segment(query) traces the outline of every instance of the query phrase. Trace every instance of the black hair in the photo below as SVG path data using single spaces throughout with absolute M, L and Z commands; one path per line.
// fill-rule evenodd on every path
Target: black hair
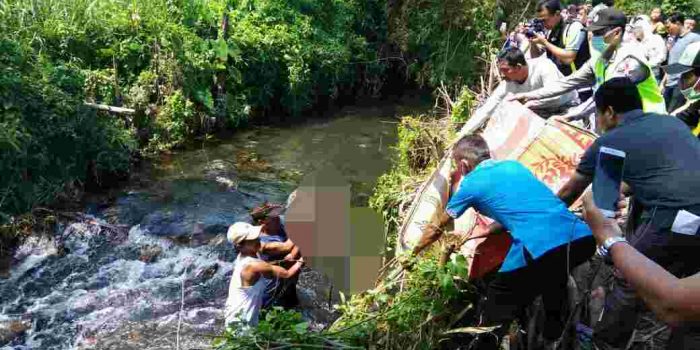
M 515 47 L 506 47 L 498 54 L 497 58 L 498 62 L 502 60 L 507 62 L 511 66 L 515 66 L 519 65 L 523 66 L 527 66 L 527 62 L 523 53 L 519 48 Z
M 559 0 L 540 0 L 537 4 L 536 8 L 538 12 L 544 10 L 542 9 L 547 9 L 547 10 L 550 14 L 554 14 L 558 11 L 561 11 L 561 4 Z
M 685 20 L 685 16 L 681 13 L 677 12 L 673 12 L 666 20 L 672 23 L 683 25 Z
M 453 153 L 456 158 L 460 160 L 463 159 L 468 161 L 475 166 L 483 161 L 491 158 L 490 151 L 488 145 L 482 136 L 475 134 L 463 136 L 456 144 L 453 149 Z
M 642 109 L 642 100 L 636 85 L 627 77 L 618 77 L 609 80 L 601 85 L 596 92 L 594 98 L 597 110 L 603 110 L 608 107 L 612 107 L 616 113 L 623 113 L 637 109 Z

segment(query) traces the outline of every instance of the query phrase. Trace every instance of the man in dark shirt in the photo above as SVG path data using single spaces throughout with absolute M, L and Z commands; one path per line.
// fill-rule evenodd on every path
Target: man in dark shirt
M 300 250 L 291 239 L 288 238 L 282 222 L 281 217 L 284 207 L 280 205 L 265 203 L 251 211 L 251 216 L 255 225 L 262 225 L 261 233 L 259 238 L 261 243 L 259 257 L 266 262 L 276 263 L 284 267 L 288 267 L 294 264 L 295 261 L 301 257 Z M 294 307 L 298 302 L 296 291 L 296 285 L 298 278 L 298 274 L 293 277 L 286 279 L 273 278 L 266 281 L 267 285 L 263 299 L 263 307 L 269 307 L 275 304 L 287 307 Z
M 628 238 L 632 246 L 679 278 L 695 274 L 700 270 L 700 260 L 696 257 L 700 249 L 700 147 L 700 143 L 689 131 L 687 126 L 678 119 L 668 116 L 642 112 L 642 102 L 637 90 L 629 78 L 614 78 L 603 84 L 595 94 L 596 110 L 598 127 L 605 132 L 585 153 L 574 176 L 557 194 L 565 203 L 572 204 L 592 181 L 600 148 L 607 147 L 622 151 L 626 154 L 623 172 L 623 181 L 630 189 L 637 203 L 642 204 L 640 223 Z M 640 309 L 643 305 L 631 287 L 621 278 L 616 278 L 611 292 L 606 294 L 605 309 L 601 321 L 596 324 L 594 332 L 594 343 L 601 349 L 613 349 L 624 348 L 637 324 Z M 686 335 L 675 329 L 672 336 L 677 339 Z

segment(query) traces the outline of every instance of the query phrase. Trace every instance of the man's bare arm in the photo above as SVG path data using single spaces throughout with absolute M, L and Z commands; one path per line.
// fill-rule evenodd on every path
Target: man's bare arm
M 577 51 L 568 51 L 557 46 L 547 41 L 545 45 L 548 51 L 549 51 L 555 56 L 564 64 L 568 64 L 572 63 L 575 59 L 577 55 Z
M 672 326 L 677 326 L 682 323 L 692 321 L 700 321 L 700 274 L 685 278 L 679 279 L 639 252 L 628 244 L 614 244 L 610 252 L 615 266 L 635 289 L 650 308 L 664 321 Z
M 565 185 L 558 191 L 557 196 L 569 207 L 582 195 L 586 188 L 590 185 L 592 181 L 592 177 L 587 175 L 582 174 L 576 171 Z
M 271 242 L 265 243 L 261 245 L 261 251 L 266 254 L 275 255 L 285 255 L 289 253 L 295 246 L 293 242 L 288 238 L 285 242 Z
M 628 244 L 622 243 L 616 243 L 609 249 L 614 265 L 656 315 L 672 326 L 676 326 L 684 322 L 695 321 L 700 321 L 700 273 L 680 280 Z M 595 205 L 592 196 L 592 192 L 583 197 L 584 211 L 584 217 L 598 243 L 601 244 L 609 238 L 622 236 L 622 231 L 614 219 L 606 218 Z
M 296 274 L 299 270 L 303 264 L 303 261 L 296 262 L 293 266 L 288 269 L 265 262 L 260 261 L 260 262 L 251 263 L 249 266 L 253 271 L 261 274 L 267 278 L 280 278 L 285 279 L 290 278 Z

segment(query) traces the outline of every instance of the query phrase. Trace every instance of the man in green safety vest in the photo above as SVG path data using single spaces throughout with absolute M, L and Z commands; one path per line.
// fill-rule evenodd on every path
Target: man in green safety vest
M 600 11 L 593 19 L 593 23 L 587 28 L 592 48 L 601 55 L 595 55 L 573 74 L 543 88 L 532 91 L 511 96 L 509 100 L 519 100 L 527 106 L 537 100 L 554 97 L 576 89 L 592 85 L 594 90 L 607 81 L 616 77 L 628 77 L 636 86 L 642 99 L 644 112 L 666 114 L 665 101 L 652 71 L 646 61 L 628 48 L 621 44 L 626 24 L 626 17 L 622 12 L 613 8 L 607 8 Z M 569 111 L 563 118 L 567 120 L 573 120 L 587 117 L 595 112 L 595 105 L 592 99 Z

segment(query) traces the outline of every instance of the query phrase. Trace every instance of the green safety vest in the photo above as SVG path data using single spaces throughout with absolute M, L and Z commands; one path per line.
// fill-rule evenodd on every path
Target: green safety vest
M 633 57 L 649 69 L 649 76 L 643 81 L 637 83 L 636 86 L 642 100 L 644 113 L 652 113 L 667 114 L 664 97 L 659 89 L 655 78 L 649 66 L 642 60 L 637 59 L 634 55 L 628 54 L 624 58 L 629 57 L 627 56 Z M 600 57 L 595 62 L 594 70 L 596 81 L 594 88 L 595 90 L 606 81 L 614 77 L 614 70 L 617 65 L 608 65 L 609 62 L 607 62 Z

